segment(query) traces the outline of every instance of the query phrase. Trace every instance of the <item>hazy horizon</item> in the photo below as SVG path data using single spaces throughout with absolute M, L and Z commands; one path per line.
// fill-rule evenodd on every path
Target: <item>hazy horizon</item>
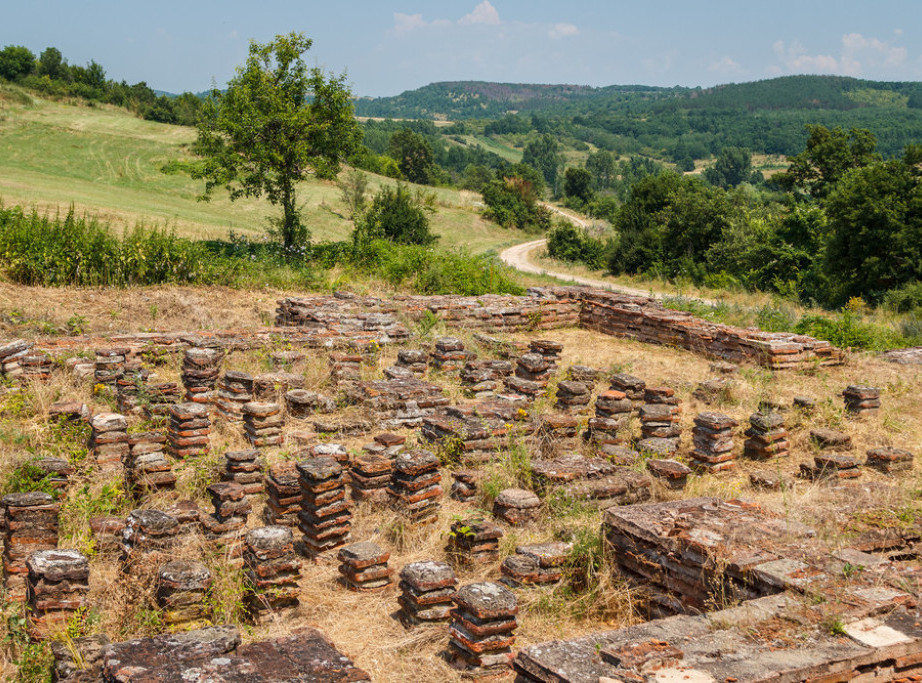
M 307 61 L 336 73 L 346 72 L 355 96 L 391 96 L 438 81 L 472 81 L 587 85 L 597 87 L 619 84 L 701 87 L 797 74 L 839 75 L 887 81 L 922 81 L 922 6 L 914 0 L 887 0 L 873 5 L 857 0 L 810 2 L 783 0 L 762 7 L 720 0 L 697 6 L 671 1 L 648 5 L 620 2 L 551 3 L 502 0 L 356 2 L 346 11 L 330 3 L 265 0 L 254 13 L 252 4 L 238 1 L 182 3 L 171 0 L 145 7 L 100 0 L 83 5 L 61 0 L 37 0 L 5 8 L 0 45 L 25 45 L 37 54 L 50 45 L 59 48 L 71 63 L 100 62 L 111 79 L 141 82 L 164 92 L 204 91 L 214 83 L 222 87 L 245 59 L 250 38 L 263 43 L 279 33 L 300 30 L 315 41 Z

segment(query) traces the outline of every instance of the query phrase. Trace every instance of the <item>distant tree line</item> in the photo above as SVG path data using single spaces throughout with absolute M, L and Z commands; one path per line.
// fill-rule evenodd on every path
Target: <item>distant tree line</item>
M 93 59 L 85 66 L 71 65 L 56 47 L 47 47 L 37 58 L 27 47 L 9 45 L 0 50 L 0 78 L 51 97 L 77 97 L 88 101 L 106 103 L 127 108 L 148 120 L 181 125 L 194 125 L 201 111 L 202 101 L 197 95 L 188 92 L 176 97 L 157 95 L 144 81 L 133 85 L 108 79 L 104 68 Z
M 804 150 L 789 158 L 789 169 L 772 177 L 768 183 L 750 183 L 747 150 L 728 149 L 704 177 L 663 169 L 647 174 L 630 184 L 624 203 L 608 214 L 613 229 L 607 238 L 598 238 L 566 226 L 551 231 L 549 245 L 551 255 L 620 273 L 645 273 L 718 287 L 735 286 L 772 292 L 829 307 L 840 307 L 856 296 L 871 304 L 886 304 L 901 311 L 916 311 L 922 318 L 922 146 L 908 144 L 900 158 L 885 159 L 877 150 L 875 137 L 867 130 L 832 128 L 812 124 Z M 579 190 L 590 209 L 601 178 L 613 175 L 598 157 L 590 157 L 594 171 L 577 178 L 576 170 L 568 169 L 568 192 Z

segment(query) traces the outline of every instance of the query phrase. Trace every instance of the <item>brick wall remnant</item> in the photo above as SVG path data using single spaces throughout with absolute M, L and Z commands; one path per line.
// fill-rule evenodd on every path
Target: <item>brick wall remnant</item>
M 346 480 L 343 468 L 336 460 L 328 457 L 316 457 L 297 463 L 297 469 L 299 473 L 302 498 L 302 508 L 298 515 L 299 525 L 308 554 L 317 555 L 348 543 L 352 524 L 351 502 L 347 499 L 345 486 Z
M 302 496 L 299 480 L 299 475 L 294 462 L 281 462 L 270 467 L 265 479 L 267 498 L 263 514 L 264 519 L 267 525 L 281 525 L 293 527 L 298 525 L 298 514 L 301 509 Z
M 260 448 L 279 446 L 285 441 L 282 432 L 282 427 L 284 423 L 281 407 L 278 403 L 270 402 L 253 401 L 243 405 L 243 416 L 244 436 L 253 447 Z
M 713 474 L 730 469 L 735 466 L 736 454 L 734 449 L 733 434 L 738 422 L 725 414 L 713 412 L 707 412 L 697 415 L 694 419 L 693 438 L 693 449 L 691 455 L 691 466 L 698 471 Z
M 364 541 L 345 546 L 338 551 L 337 557 L 340 563 L 338 570 L 341 575 L 341 580 L 349 590 L 357 592 L 377 592 L 385 589 L 392 584 L 392 570 L 386 565 L 390 556 L 390 551 L 383 549 L 375 543 L 370 541 Z
M 880 389 L 877 387 L 854 385 L 849 385 L 843 392 L 845 407 L 848 413 L 854 416 L 868 416 L 876 414 L 879 410 L 881 405 L 880 396 Z
M 400 604 L 399 618 L 408 627 L 446 623 L 450 619 L 450 614 L 453 604 L 452 598 L 455 592 L 458 581 L 451 566 L 443 562 L 429 561 L 421 561 L 408 564 L 402 568 L 399 575 L 401 594 L 398 599 Z
M 213 581 L 211 572 L 200 562 L 180 559 L 168 562 L 159 568 L 156 595 L 164 623 L 171 627 L 198 628 L 209 625 L 209 610 L 206 600 L 207 593 Z
M 210 443 L 210 430 L 211 424 L 208 405 L 203 403 L 187 402 L 169 406 L 170 419 L 167 434 L 170 455 L 179 459 L 200 455 L 208 450 Z
M 296 608 L 299 603 L 299 584 L 301 561 L 294 550 L 293 535 L 289 527 L 274 525 L 254 529 L 246 534 L 244 552 L 245 580 L 249 589 L 247 593 L 247 609 L 251 616 L 258 621 L 267 613 Z
M 32 553 L 56 548 L 58 543 L 58 517 L 60 506 L 49 494 L 41 492 L 9 493 L 0 500 L 2 516 L 4 546 L 3 551 L 3 561 L 4 577 L 7 593 L 12 599 L 20 602 L 26 600 L 26 578 L 28 573 L 27 560 Z
M 75 550 L 51 549 L 36 552 L 30 555 L 26 562 L 28 571 L 27 582 L 28 628 L 33 638 L 44 638 L 55 632 L 64 630 L 72 617 L 87 606 L 87 595 L 89 591 L 89 562 L 83 554 Z
M 518 612 L 516 595 L 500 584 L 491 582 L 463 585 L 453 597 L 456 607 L 451 613 L 452 620 L 449 629 L 449 660 L 455 668 L 469 675 L 477 676 L 501 673 L 510 667 L 513 656 L 511 648 L 515 641 L 514 631 L 517 627 L 516 616 Z
M 242 485 L 246 495 L 257 495 L 265 493 L 263 470 L 264 463 L 260 457 L 257 449 L 228 451 L 225 454 L 225 470 L 221 473 L 222 481 L 232 481 Z

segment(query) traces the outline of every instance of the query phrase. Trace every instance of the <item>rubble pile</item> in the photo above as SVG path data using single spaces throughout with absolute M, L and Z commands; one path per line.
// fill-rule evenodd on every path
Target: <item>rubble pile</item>
M 303 535 L 303 541 L 308 552 L 317 555 L 347 543 L 350 535 L 352 522 L 351 504 L 346 495 L 346 478 L 342 467 L 336 460 L 326 457 L 317 457 L 302 461 L 297 464 L 302 495 L 302 508 L 298 515 L 299 528 Z
M 430 624 L 438 624 L 448 622 L 453 604 L 452 598 L 455 592 L 458 581 L 452 568 L 447 563 L 432 561 L 422 561 L 411 563 L 403 567 L 399 573 L 401 594 L 398 599 L 400 605 L 399 618 L 408 627 Z
M 520 587 L 524 585 L 541 585 L 557 583 L 563 579 L 564 567 L 573 544 L 561 542 L 550 542 L 546 543 L 517 546 L 514 554 L 507 557 L 501 565 L 502 581 L 514 588 Z
M 210 432 L 211 424 L 208 405 L 203 403 L 187 402 L 171 405 L 169 409 L 170 420 L 168 424 L 167 437 L 170 455 L 179 459 L 197 456 L 207 452 L 210 445 Z
M 713 412 L 705 412 L 698 415 L 694 418 L 693 437 L 693 449 L 691 453 L 691 463 L 693 468 L 700 472 L 713 474 L 733 468 L 735 464 L 736 455 L 734 451 L 733 434 L 738 422 L 725 414 Z
M 429 359 L 429 355 L 425 350 L 417 349 L 400 349 L 397 354 L 396 367 L 405 368 L 415 375 L 422 377 L 427 372 Z
M 513 488 L 502 490 L 494 500 L 492 512 L 494 517 L 513 526 L 523 525 L 537 520 L 540 515 L 541 501 L 535 493 L 523 489 Z
M 374 418 L 377 426 L 386 429 L 415 428 L 421 426 L 424 418 L 434 414 L 438 409 L 448 406 L 450 402 L 449 398 L 443 395 L 443 390 L 440 386 L 416 379 L 405 380 L 381 380 L 363 381 L 355 383 L 346 390 L 346 396 L 350 403 L 357 405 Z
M 473 500 L 477 497 L 478 491 L 477 484 L 479 476 L 477 470 L 466 469 L 462 470 L 457 470 L 451 473 L 453 481 L 449 494 L 451 498 L 460 502 L 469 502 Z
M 280 403 L 285 394 L 292 389 L 304 389 L 305 378 L 301 375 L 280 371 L 257 374 L 253 380 L 253 399 L 256 401 Z
M 440 506 L 440 498 L 443 492 L 438 457 L 429 451 L 417 450 L 400 453 L 396 458 L 390 484 L 387 490 L 391 500 L 391 506 L 415 524 L 427 523 L 436 520 Z
M 337 556 L 340 563 L 338 567 L 342 582 L 349 590 L 357 592 L 374 592 L 383 590 L 392 584 L 392 570 L 386 565 L 391 553 L 371 541 L 365 541 L 348 545 L 340 549 Z
M 466 362 L 472 359 L 470 354 L 466 351 L 464 344 L 460 339 L 452 337 L 443 337 L 436 340 L 433 350 L 430 355 L 430 364 L 433 369 L 440 372 L 456 372 L 461 370 Z
M 912 452 L 907 450 L 893 447 L 881 447 L 871 449 L 867 451 L 865 465 L 886 474 L 892 474 L 898 472 L 907 472 L 912 471 L 914 457 Z
M 800 476 L 815 481 L 835 481 L 858 478 L 861 474 L 857 459 L 851 456 L 834 451 L 825 451 L 814 457 L 814 464 L 800 463 Z
M 161 611 L 163 623 L 171 627 L 180 627 L 184 629 L 199 628 L 210 625 L 210 613 L 207 602 L 207 595 L 213 581 L 212 573 L 200 562 L 180 559 L 168 562 L 159 568 L 156 595 L 157 603 Z
M 124 375 L 115 381 L 116 403 L 116 409 L 122 414 L 137 414 L 143 410 L 141 402 L 146 402 L 146 386 L 151 373 L 146 368 L 140 368 L 130 371 L 126 371 Z
M 284 423 L 280 404 L 272 402 L 262 402 L 252 401 L 243 405 L 243 416 L 244 434 L 248 442 L 255 448 L 262 448 L 282 445 L 285 441 L 282 432 L 282 427 Z
M 581 382 L 570 380 L 564 380 L 559 383 L 557 387 L 555 408 L 562 412 L 568 413 L 583 414 L 588 412 L 591 396 L 590 387 Z
M 118 379 L 124 377 L 127 362 L 132 350 L 125 347 L 116 347 L 95 350 L 95 365 L 94 380 L 96 384 L 100 384 L 114 388 Z M 8 374 L 6 367 L 6 362 L 4 359 L 4 373 Z M 1 356 L 6 347 L 1 347 L 0 352 Z
M 350 381 L 357 381 L 361 379 L 361 370 L 362 358 L 361 354 L 338 351 L 329 354 L 330 375 L 333 382 L 336 383 Z
M 530 352 L 521 356 L 516 360 L 515 377 L 524 380 L 536 383 L 542 386 L 542 388 L 546 387 L 550 379 L 551 374 L 556 367 L 553 360 L 539 353 Z
M 144 388 L 145 398 L 143 404 L 144 415 L 147 420 L 160 424 L 165 423 L 169 415 L 170 406 L 181 402 L 182 398 L 181 392 L 178 384 L 170 382 L 146 384 Z
M 648 500 L 651 495 L 651 482 L 648 476 L 627 467 L 618 466 L 604 458 L 585 458 L 573 452 L 552 459 L 532 461 L 532 474 L 540 492 L 545 498 L 561 495 L 568 499 L 594 502 L 602 508 L 614 505 L 628 505 Z
M 687 483 L 687 478 L 693 471 L 685 464 L 673 459 L 654 459 L 647 460 L 646 467 L 650 474 L 662 482 L 669 488 L 675 490 L 679 490 L 684 489 Z
M 512 363 L 508 360 L 474 360 L 466 362 L 460 373 L 461 386 L 465 389 L 467 395 L 477 398 L 487 398 L 502 390 L 504 380 L 512 375 Z
M 266 614 L 296 608 L 299 603 L 299 590 L 298 582 L 301 570 L 301 561 L 294 549 L 292 529 L 284 526 L 272 525 L 250 530 L 245 537 L 244 564 L 245 569 L 244 574 L 247 587 L 246 601 L 249 614 L 258 622 Z
M 291 389 L 285 395 L 285 399 L 286 411 L 289 418 L 296 419 L 305 419 L 311 417 L 315 412 L 326 413 L 332 413 L 335 409 L 335 402 L 331 399 L 325 396 L 303 389 Z

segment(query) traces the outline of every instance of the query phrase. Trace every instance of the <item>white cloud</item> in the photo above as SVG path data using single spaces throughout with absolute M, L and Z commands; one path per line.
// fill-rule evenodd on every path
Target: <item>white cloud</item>
M 891 69 L 904 65 L 908 55 L 906 48 L 892 45 L 873 37 L 866 37 L 859 33 L 853 32 L 842 36 L 839 54 L 810 54 L 806 48 L 797 41 L 787 44 L 783 41 L 777 41 L 772 47 L 781 64 L 769 67 L 769 73 L 816 73 L 845 75 L 858 77 L 863 75 L 869 70 Z
M 558 23 L 549 27 L 547 34 L 551 39 L 558 39 L 577 36 L 580 33 L 578 27 L 569 23 Z
M 473 11 L 460 19 L 458 23 L 462 25 L 482 24 L 487 25 L 499 25 L 501 22 L 498 11 L 488 0 L 485 0 L 475 7 Z
M 395 24 L 394 29 L 399 32 L 405 32 L 420 28 L 425 27 L 426 23 L 421 14 L 416 14 L 410 15 L 402 13 L 395 13 L 394 18 Z
M 726 73 L 728 74 L 739 73 L 743 71 L 742 66 L 737 62 L 728 56 L 725 56 L 720 59 L 712 63 L 707 67 L 710 71 L 718 73 Z

